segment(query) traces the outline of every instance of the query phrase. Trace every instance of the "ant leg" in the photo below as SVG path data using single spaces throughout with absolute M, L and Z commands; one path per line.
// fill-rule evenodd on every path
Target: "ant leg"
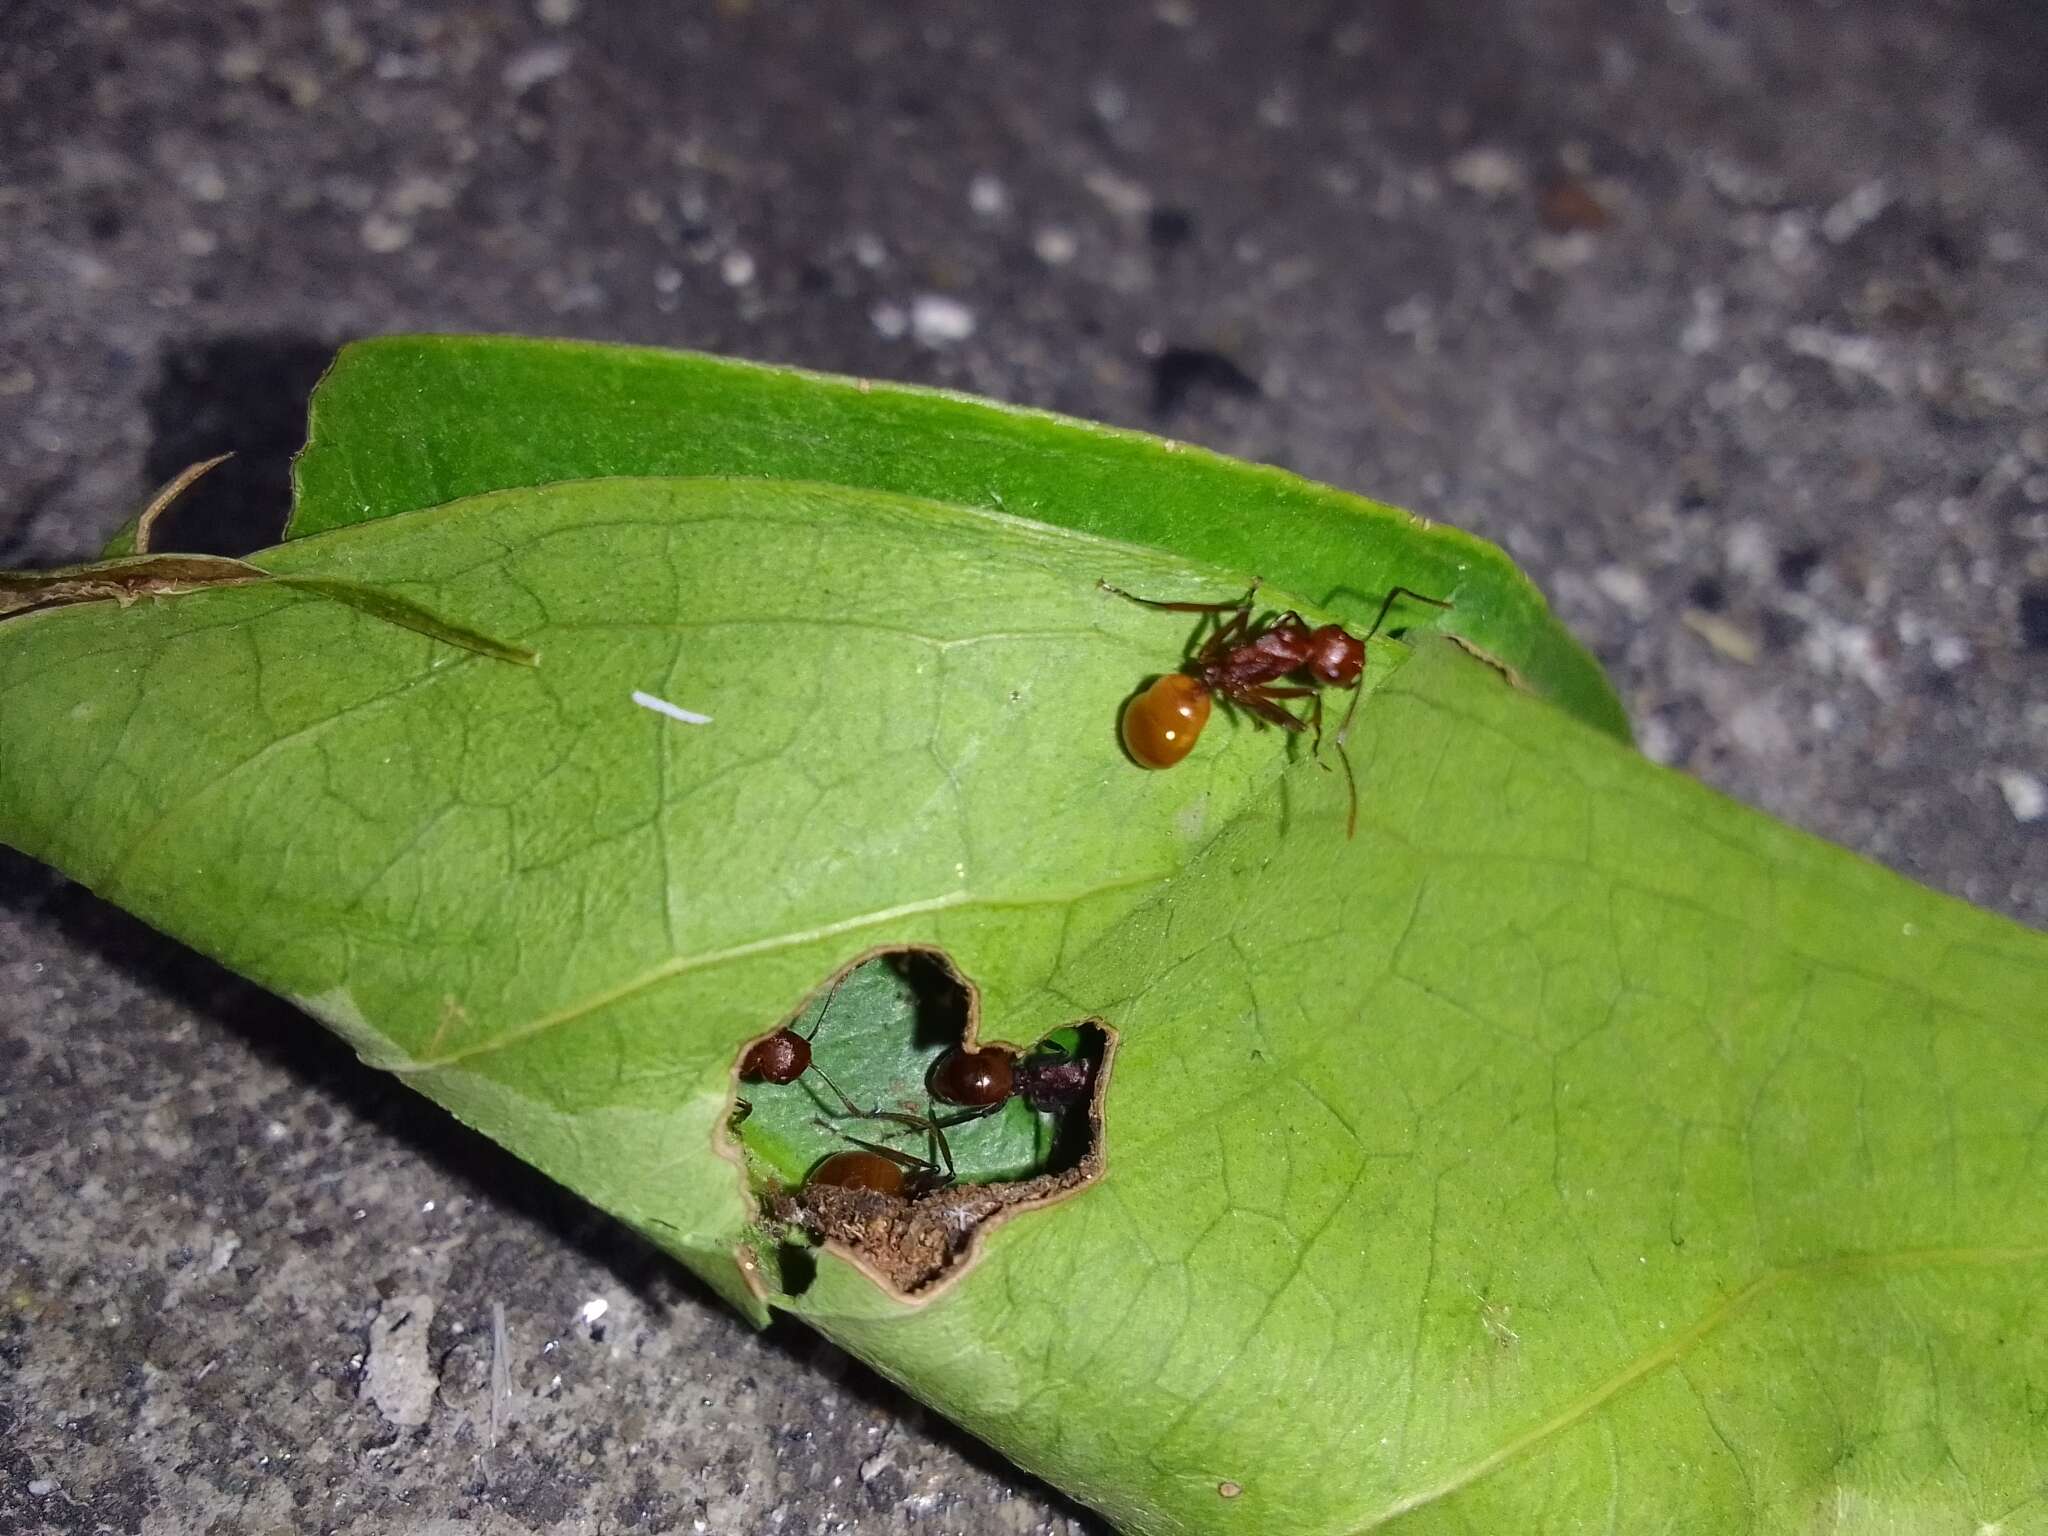
M 1147 607 L 1168 611 L 1217 614 L 1250 609 L 1262 580 L 1256 577 L 1243 597 L 1233 601 L 1219 602 L 1175 601 L 1144 598 L 1103 580 L 1098 580 L 1098 586 L 1105 591 Z
M 818 1127 L 832 1132 L 851 1144 L 880 1156 L 906 1170 L 930 1173 L 937 1171 L 938 1165 L 933 1162 L 885 1145 L 849 1135 L 839 1130 L 829 1122 L 821 1118 L 816 1121 Z
M 1347 841 L 1355 839 L 1358 817 L 1359 799 L 1355 773 L 1340 733 L 1335 742 L 1340 758 L 1343 762 L 1347 779 L 1349 798 L 1347 825 Z
M 811 1027 L 810 1031 L 801 1037 L 807 1041 L 813 1041 L 826 1020 L 847 977 L 842 977 L 832 988 Z
M 1309 723 L 1289 712 L 1275 700 L 1281 698 L 1314 697 L 1315 690 L 1308 688 L 1262 686 L 1243 690 L 1231 696 L 1231 701 L 1245 709 L 1259 720 L 1295 732 L 1306 730 Z
M 1447 611 L 1455 606 L 1449 601 L 1430 597 L 1403 586 L 1389 587 L 1373 624 L 1362 639 L 1369 640 L 1379 632 L 1396 598 L 1403 596 Z

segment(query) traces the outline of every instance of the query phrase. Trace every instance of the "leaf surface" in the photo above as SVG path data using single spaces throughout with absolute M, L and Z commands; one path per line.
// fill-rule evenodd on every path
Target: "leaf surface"
M 1627 717 L 1599 667 L 1550 613 L 1541 595 L 1495 545 L 1387 505 L 1156 437 L 940 391 L 770 367 L 693 353 L 519 338 L 395 336 L 346 347 L 314 398 L 309 443 L 297 462 L 290 538 L 494 490 L 600 476 L 723 475 L 828 482 L 980 507 L 1152 547 L 1263 578 L 1363 630 L 1391 586 L 1455 600 L 1451 613 L 1419 621 L 1460 636 L 1513 671 L 1528 686 L 1596 727 L 1627 739 Z
M 1176 662 L 1187 624 L 1103 595 L 1099 579 L 1158 594 L 1229 592 L 1244 574 L 987 512 L 870 491 L 760 480 L 635 479 L 503 491 L 299 539 L 255 559 L 278 576 L 371 589 L 541 655 L 538 668 L 511 667 L 281 581 L 42 611 L 0 625 L 0 836 L 309 1008 L 378 1062 L 679 1255 L 745 1308 L 784 1305 L 1131 1532 L 1719 1530 L 2040 1530 L 2048 1510 L 2048 1195 L 2048 956 L 2042 940 L 1738 808 L 1569 719 L 1442 641 L 1384 647 L 1353 738 L 1364 813 L 1347 841 L 1344 784 L 1288 739 L 1219 717 L 1185 765 L 1146 774 L 1117 749 L 1117 709 L 1140 680 Z M 722 1135 L 738 1052 L 867 952 L 935 947 L 978 989 L 983 1036 L 1023 1044 L 1086 1016 L 1115 1030 L 1103 1177 L 1065 1202 L 1011 1216 L 953 1282 L 906 1302 L 830 1251 L 789 1295 Z M 692 727 L 633 704 L 636 689 L 713 717 Z

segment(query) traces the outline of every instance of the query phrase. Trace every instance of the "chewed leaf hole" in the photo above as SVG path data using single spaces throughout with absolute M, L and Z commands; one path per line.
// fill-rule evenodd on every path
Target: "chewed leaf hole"
M 869 958 L 826 987 L 774 1032 L 747 1044 L 736 1066 L 739 1084 L 730 1125 L 764 1224 L 782 1243 L 785 1291 L 811 1272 L 791 1249 L 826 1243 L 848 1252 L 890 1287 L 906 1295 L 927 1289 L 952 1273 L 988 1224 L 1020 1208 L 1043 1204 L 1091 1181 L 1101 1167 L 1101 1094 L 1111 1055 L 1111 1032 L 1095 1021 L 1080 1021 L 1026 1045 L 979 1039 L 971 989 L 942 959 L 927 951 L 901 951 Z

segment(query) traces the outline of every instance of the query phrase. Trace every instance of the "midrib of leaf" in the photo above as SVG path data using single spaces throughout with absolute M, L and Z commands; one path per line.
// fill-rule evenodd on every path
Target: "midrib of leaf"
M 1774 1292 L 1796 1282 L 1908 1269 L 1951 1267 L 1997 1267 L 2048 1261 L 2048 1245 L 2015 1247 L 1907 1250 L 1894 1253 L 1854 1254 L 1769 1270 L 1742 1286 L 1719 1305 L 1655 1349 L 1648 1351 L 1535 1425 L 1434 1484 L 1399 1498 L 1349 1535 L 1366 1536 L 1411 1513 L 1463 1491 L 1574 1426 L 1645 1378 L 1677 1362 Z
M 523 1043 L 550 1030 L 580 1020 L 676 977 L 893 923 L 907 918 L 965 909 L 996 911 L 1069 906 L 1104 894 L 1156 886 L 1168 876 L 1151 874 L 1025 899 L 980 898 L 966 892 L 954 892 L 857 915 L 807 929 L 772 935 L 714 951 L 676 956 L 617 985 L 595 993 L 541 1017 L 507 1027 L 494 1037 L 443 1055 L 412 1058 L 386 1064 L 387 1069 L 401 1076 L 463 1064 Z

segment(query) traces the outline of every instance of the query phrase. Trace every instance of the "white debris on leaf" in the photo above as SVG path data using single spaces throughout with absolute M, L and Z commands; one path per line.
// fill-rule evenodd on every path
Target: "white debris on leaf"
M 631 695 L 632 701 L 638 705 L 686 724 L 705 725 L 712 723 L 712 717 L 682 707 L 642 691 L 634 690 Z

